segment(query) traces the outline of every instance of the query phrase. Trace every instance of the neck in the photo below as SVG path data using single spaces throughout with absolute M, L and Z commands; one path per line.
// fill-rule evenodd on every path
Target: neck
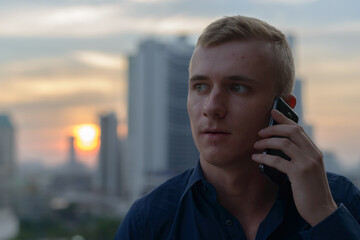
M 222 166 L 215 165 L 210 162 L 200 158 L 200 163 L 205 177 L 216 189 L 219 203 L 238 219 L 243 228 L 247 239 L 255 239 L 257 234 L 258 228 L 272 207 L 276 200 L 276 194 L 278 189 L 277 185 L 272 182 L 266 177 L 260 173 L 259 166 L 249 158 L 247 161 L 232 161 L 237 164 Z
M 255 197 L 263 198 L 266 193 L 272 192 L 276 193 L 278 187 L 267 178 L 267 177 L 260 173 L 259 165 L 251 160 L 243 161 L 236 161 L 236 164 L 229 165 L 223 166 L 212 164 L 208 161 L 200 159 L 200 163 L 205 177 L 214 186 L 217 191 L 218 195 L 224 194 L 230 196 L 237 196 L 241 197 L 245 196 L 249 197 L 251 195 Z

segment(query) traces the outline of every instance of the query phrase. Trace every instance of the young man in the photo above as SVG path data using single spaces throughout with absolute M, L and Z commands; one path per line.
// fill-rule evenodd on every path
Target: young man
M 294 82 L 294 65 L 291 52 L 283 34 L 275 28 L 257 19 L 239 16 L 219 19 L 208 26 L 201 35 L 193 54 L 189 69 L 188 109 L 194 141 L 200 153 L 200 159 L 196 167 L 166 182 L 144 197 L 135 202 L 120 226 L 115 239 L 245 239 L 249 240 L 272 239 L 360 239 L 360 191 L 343 177 L 333 174 L 326 174 L 321 153 L 301 127 L 276 110 L 271 110 L 275 97 L 281 97 L 293 108 L 296 103 L 295 97 L 291 94 Z M 259 164 L 264 164 L 279 170 L 287 175 L 289 181 L 281 185 L 276 184 L 259 172 Z M 265 149 L 277 149 L 282 151 L 292 160 L 288 161 L 280 157 L 262 154 Z M 279 124 L 271 127 L 267 127 L 271 115 Z

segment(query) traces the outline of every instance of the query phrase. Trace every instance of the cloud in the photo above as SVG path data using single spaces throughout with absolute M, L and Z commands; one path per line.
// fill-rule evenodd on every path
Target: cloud
M 330 25 L 329 26 L 324 28 L 320 31 L 319 31 L 320 33 L 335 34 L 357 34 L 359 37 L 360 33 L 360 22 L 359 20 L 357 21 L 349 21 L 336 24 Z
M 107 4 L 96 6 L 86 5 L 80 6 L 58 7 L 42 7 L 38 6 L 21 9 L 11 8 L 13 9 L 0 10 L 0 36 L 14 37 L 90 37 L 126 33 L 159 34 L 190 33 L 198 33 L 214 18 L 208 18 L 174 15 L 167 17 L 155 14 L 148 16 L 141 16 L 131 13 L 135 13 L 136 6 L 142 6 L 139 4 L 128 5 L 124 4 Z
M 47 107 L 55 109 L 78 104 L 87 105 L 85 104 L 94 105 L 94 98 L 101 103 L 98 96 L 108 96 L 114 101 L 126 103 L 127 82 L 125 77 L 126 73 L 126 62 L 124 58 L 100 52 L 90 51 L 76 52 L 56 57 L 17 61 L 5 64 L 0 66 L 0 73 L 2 77 L 0 80 L 2 88 L 7 90 L 0 95 L 0 109 L 17 109 L 23 111 L 34 108 L 35 105 L 42 109 Z
M 351 36 L 355 36 L 360 37 L 360 20 L 353 20 L 351 21 L 342 21 L 334 23 L 326 23 L 324 24 L 319 22 L 315 22 L 310 25 L 298 26 L 294 26 L 294 28 L 303 38 L 324 37 L 331 35 L 332 36 L 341 36 L 345 38 Z
M 89 50 L 84 50 L 82 51 L 76 51 L 55 56 L 34 58 L 33 59 L 19 60 L 4 63 L 0 65 L 0 72 L 3 77 L 0 80 L 0 82 L 12 79 L 29 79 L 50 78 L 54 77 L 54 79 L 58 78 L 61 76 L 64 78 L 84 75 L 101 76 L 106 77 L 123 75 L 127 70 L 127 59 L 120 55 L 111 54 L 104 52 Z
M 74 53 L 74 57 L 80 61 L 91 66 L 107 69 L 117 70 L 125 72 L 127 69 L 127 62 L 124 58 L 117 56 L 106 54 L 100 52 L 90 51 L 78 51 Z
M 81 6 L 72 6 L 64 7 L 52 6 L 43 7 L 41 6 L 29 7 L 21 9 L 14 8 L 10 9 L 3 9 L 0 13 L 0 34 L 3 36 L 19 37 L 23 36 L 27 37 L 36 36 L 52 37 L 57 36 L 71 36 L 75 37 L 84 36 L 92 36 L 102 34 L 109 34 L 113 32 L 121 14 L 121 10 L 118 5 L 104 5 L 96 6 L 85 5 Z

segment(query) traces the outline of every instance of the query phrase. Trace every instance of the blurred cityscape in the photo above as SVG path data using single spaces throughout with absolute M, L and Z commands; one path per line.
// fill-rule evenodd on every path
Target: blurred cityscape
M 158 185 L 166 179 L 177 174 L 194 165 L 198 159 L 198 152 L 193 142 L 186 108 L 187 92 L 188 66 L 194 46 L 188 43 L 186 37 L 181 37 L 171 41 L 161 41 L 157 39 L 147 39 L 140 44 L 136 53 L 129 57 L 128 135 L 127 139 L 120 139 L 117 133 L 117 116 L 112 112 L 99 116 L 100 144 L 96 168 L 89 168 L 78 160 L 73 136 L 68 136 L 68 158 L 62 166 L 50 168 L 34 163 L 18 163 L 16 140 L 17 136 L 16 119 L 12 119 L 10 114 L 0 114 L 0 240 L 13 239 L 69 239 L 73 240 L 90 239 L 112 239 L 119 224 L 133 201 Z M 333 152 L 324 151 L 326 169 L 346 176 L 360 187 L 360 166 L 356 167 L 350 172 L 341 168 L 340 161 Z M 300 123 L 316 143 L 312 125 L 305 121 L 302 101 L 303 81 L 297 78 L 294 93 L 299 101 L 296 110 L 300 117 Z M 289 36 L 289 40 L 293 45 L 294 39 Z

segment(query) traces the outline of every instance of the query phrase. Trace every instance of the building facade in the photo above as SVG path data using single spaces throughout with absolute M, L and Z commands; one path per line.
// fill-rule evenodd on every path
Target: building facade
M 15 160 L 16 156 L 15 137 L 15 129 L 12 123 L 10 118 L 6 115 L 0 115 L 0 208 L 9 204 L 10 186 L 15 173 Z
M 117 119 L 114 113 L 104 115 L 100 116 L 100 147 L 98 163 L 98 171 L 97 186 L 102 192 L 108 196 L 117 196 L 121 195 L 122 187 L 121 171 L 122 171 L 121 165 L 120 148 L 120 143 L 117 134 Z
M 19 230 L 19 223 L 17 218 L 12 209 L 14 208 L 14 203 L 12 187 L 13 181 L 15 176 L 16 158 L 15 130 L 15 128 L 9 116 L 5 115 L 0 115 L 0 239 L 10 239 L 16 236 Z
M 179 38 L 174 42 L 168 43 L 152 40 L 147 40 L 141 43 L 137 53 L 129 58 L 129 109 L 128 120 L 129 128 L 128 143 L 130 170 L 131 174 L 130 181 L 132 197 L 135 198 L 145 193 L 166 179 L 194 165 L 199 155 L 192 138 L 189 119 L 187 112 L 188 66 L 194 47 L 188 44 L 184 38 Z

